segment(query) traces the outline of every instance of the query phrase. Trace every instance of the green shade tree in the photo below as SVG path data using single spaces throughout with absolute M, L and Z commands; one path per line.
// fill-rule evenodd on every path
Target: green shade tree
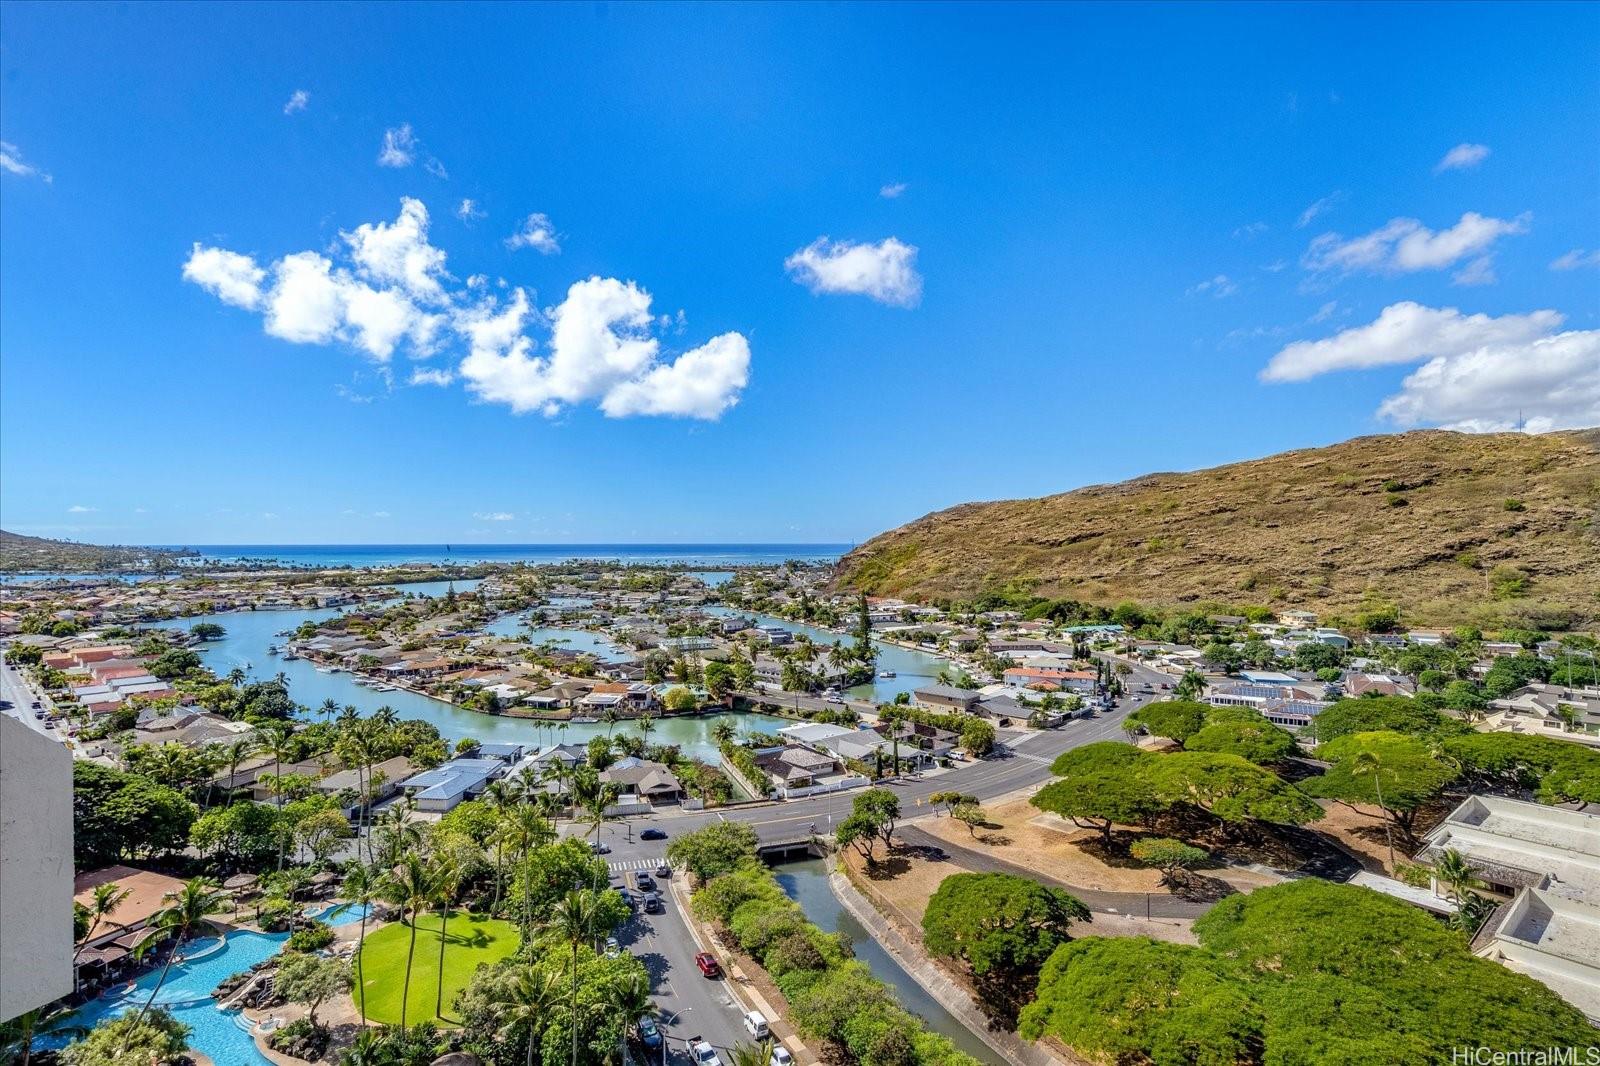
M 1414 841 L 1415 820 L 1419 809 L 1459 775 L 1456 767 L 1434 755 L 1427 745 L 1416 739 L 1389 730 L 1348 734 L 1319 746 L 1318 756 L 1331 764 L 1324 774 L 1303 782 L 1307 792 L 1354 807 L 1359 804 L 1379 807 L 1409 841 Z
M 1152 735 L 1169 739 L 1183 747 L 1189 739 L 1203 727 L 1211 709 L 1208 705 L 1187 699 L 1175 699 L 1152 703 L 1129 714 L 1126 719 L 1129 724 L 1142 726 Z
M 1170 838 L 1143 838 L 1130 845 L 1130 854 L 1141 862 L 1162 871 L 1161 884 L 1168 886 L 1176 884 L 1187 870 L 1206 860 L 1209 856 L 1205 850 Z
M 1065 892 L 1022 877 L 1001 873 L 960 873 L 945 878 L 929 902 L 922 921 L 924 945 L 936 957 L 960 959 L 972 973 L 984 1002 L 1009 1022 L 1031 995 L 1040 969 L 1059 946 L 1069 941 L 1071 923 L 1090 921 L 1091 913 L 1081 901 Z

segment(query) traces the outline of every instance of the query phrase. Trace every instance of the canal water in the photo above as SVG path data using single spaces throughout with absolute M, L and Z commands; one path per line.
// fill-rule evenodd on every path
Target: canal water
M 339 614 L 337 609 L 294 609 L 219 613 L 162 623 L 166 627 L 186 630 L 200 622 L 215 622 L 225 628 L 225 638 L 196 646 L 205 664 L 220 676 L 239 666 L 254 680 L 268 680 L 280 672 L 286 676 L 292 700 L 311 709 L 332 698 L 339 706 L 353 705 L 365 716 L 382 706 L 392 707 L 401 719 L 418 719 L 432 723 L 451 744 L 466 736 L 482 741 L 530 744 L 581 743 L 609 731 L 602 723 L 545 723 L 534 720 L 479 714 L 404 689 L 380 693 L 356 684 L 352 673 L 322 673 L 304 659 L 285 661 L 267 650 L 287 640 L 279 633 L 297 628 L 304 620 L 321 621 Z M 744 736 L 753 732 L 772 732 L 792 722 L 771 715 L 744 714 L 657 718 L 649 738 L 655 743 L 677 744 L 685 754 L 715 763 L 718 755 L 710 733 L 717 721 L 728 717 Z M 443 595 L 449 582 L 399 585 L 405 591 L 433 595 Z M 473 582 L 454 582 L 457 593 L 467 591 Z M 613 731 L 627 731 L 629 724 L 620 722 Z M 563 631 L 589 637 L 581 631 Z
M 774 867 L 777 880 L 786 894 L 800 905 L 808 919 L 826 932 L 842 932 L 850 936 L 856 957 L 867 965 L 875 976 L 889 986 L 903 1007 L 922 1018 L 928 1028 L 949 1038 L 957 1048 L 984 1063 L 996 1064 L 1000 1061 L 988 1046 L 922 988 L 839 902 L 830 887 L 827 865 L 824 860 L 813 859 L 786 863 Z
M 900 693 L 911 693 L 916 689 L 932 684 L 940 671 L 950 667 L 950 661 L 937 655 L 873 641 L 877 652 L 876 671 L 895 673 L 893 678 L 876 677 L 871 683 L 853 687 L 846 691 L 853 697 L 880 703 L 891 702 Z M 760 625 L 776 626 L 796 634 L 803 634 L 818 644 L 825 646 L 840 642 L 852 645 L 854 637 L 768 614 L 720 606 L 705 607 L 707 613 L 723 617 L 739 617 L 752 618 Z

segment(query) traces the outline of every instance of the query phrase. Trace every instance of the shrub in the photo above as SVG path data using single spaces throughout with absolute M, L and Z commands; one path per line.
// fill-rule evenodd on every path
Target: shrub
M 308 1061 L 320 1059 L 326 1051 L 331 1033 L 326 1027 L 314 1025 L 306 1018 L 299 1018 L 270 1033 L 267 1039 L 268 1046 L 273 1050 L 293 1058 Z
M 333 942 L 335 935 L 331 927 L 319 921 L 296 930 L 289 938 L 285 946 L 286 951 L 309 953 L 325 947 Z

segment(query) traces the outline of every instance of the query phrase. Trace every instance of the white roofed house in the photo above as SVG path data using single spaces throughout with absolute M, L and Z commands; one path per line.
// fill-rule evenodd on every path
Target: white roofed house
M 1476 795 L 1467 798 L 1428 834 L 1418 860 L 1435 864 L 1446 851 L 1458 852 L 1487 891 L 1512 900 L 1496 909 L 1472 940 L 1473 951 L 1544 983 L 1595 1022 L 1600 1024 L 1600 815 L 1496 796 Z
M 503 776 L 507 769 L 507 764 L 499 758 L 456 758 L 409 778 L 401 783 L 401 787 L 413 798 L 419 810 L 445 814 L 464 801 L 480 795 L 491 780 Z
M 1491 729 L 1548 736 L 1590 744 L 1600 744 L 1600 688 L 1577 688 L 1534 682 L 1517 690 L 1503 698 L 1489 701 L 1491 712 L 1484 724 Z

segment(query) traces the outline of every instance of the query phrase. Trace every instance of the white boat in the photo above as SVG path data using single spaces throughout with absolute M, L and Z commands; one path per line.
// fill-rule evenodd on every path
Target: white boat
M 568 720 L 574 724 L 594 724 L 598 723 L 599 719 L 591 717 L 575 717 Z
M 368 686 L 373 692 L 388 692 L 397 690 L 397 686 L 388 683 L 380 682 L 371 682 Z
M 332 668 L 318 665 L 314 668 L 317 672 L 326 674 L 333 672 Z
M 895 671 L 889 670 L 880 672 L 878 676 L 882 679 L 892 679 L 897 676 Z

